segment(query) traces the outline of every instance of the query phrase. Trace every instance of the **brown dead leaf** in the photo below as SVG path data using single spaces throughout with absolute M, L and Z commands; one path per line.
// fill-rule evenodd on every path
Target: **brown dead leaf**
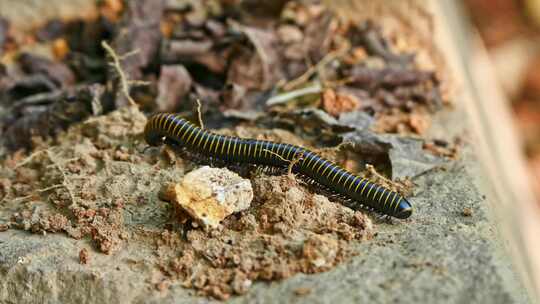
M 192 83 L 193 82 L 187 69 L 182 65 L 165 65 L 167 66 L 162 66 L 160 76 L 158 83 L 158 95 L 156 99 L 157 107 L 159 111 L 168 112 L 173 112 L 177 109 L 179 104 L 182 100 L 190 91 Z
M 427 131 L 431 124 L 431 120 L 429 116 L 418 113 L 412 113 L 409 117 L 409 124 L 414 132 L 421 135 L 426 133 L 425 132 Z
M 360 101 L 354 96 L 350 94 L 343 93 L 339 93 L 331 89 L 325 89 L 322 94 L 322 101 L 323 109 L 328 113 L 336 117 L 342 113 L 349 112 L 356 110 L 360 107 Z
M 228 83 L 237 83 L 249 89 L 267 90 L 273 86 L 284 76 L 281 70 L 280 58 L 276 48 L 277 38 L 273 31 L 261 29 L 253 27 L 237 25 L 238 29 L 245 34 L 253 46 L 254 50 L 242 49 L 239 55 L 235 56 L 232 63 L 227 76 Z

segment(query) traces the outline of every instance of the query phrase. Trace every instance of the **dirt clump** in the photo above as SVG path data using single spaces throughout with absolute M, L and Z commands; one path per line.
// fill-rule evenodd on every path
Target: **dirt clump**
M 181 280 L 184 287 L 197 289 L 200 294 L 227 300 L 232 294 L 244 294 L 255 280 L 274 280 L 287 278 L 299 272 L 314 273 L 326 271 L 356 254 L 350 247 L 352 240 L 360 241 L 371 239 L 373 232 L 373 226 L 370 219 L 361 212 L 356 212 L 330 201 L 324 196 L 311 193 L 289 176 L 262 176 L 253 179 L 255 200 L 251 208 L 234 217 L 226 218 L 223 230 L 207 232 L 200 230 L 189 230 L 186 236 L 187 242 L 182 245 L 181 251 L 175 246 L 162 246 L 163 253 L 169 251 L 170 258 L 161 261 L 161 268 L 169 280 Z

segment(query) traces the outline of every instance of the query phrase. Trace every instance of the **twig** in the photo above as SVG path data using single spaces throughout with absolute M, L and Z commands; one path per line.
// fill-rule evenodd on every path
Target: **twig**
M 269 153 L 275 156 L 276 156 L 282 160 L 286 162 L 290 162 L 290 161 L 284 158 L 280 155 L 272 151 L 267 149 L 265 149 L 261 150 Z
M 374 166 L 370 164 L 366 164 L 366 170 L 367 170 L 372 174 L 378 178 L 392 185 L 394 184 L 394 182 L 388 179 L 377 172 Z
M 35 190 L 35 191 L 40 193 L 43 192 L 49 191 L 53 189 L 64 187 L 65 186 L 61 184 L 58 184 L 44 188 Z M 15 197 L 12 202 L 16 202 L 25 200 L 34 196 L 35 194 L 36 193 L 20 197 Z M 1 201 L 3 202 L 8 199 L 5 198 Z
M 39 150 L 35 152 L 34 152 L 23 160 L 15 165 L 14 168 L 15 169 L 19 168 L 19 167 L 23 166 L 29 162 L 36 156 L 41 153 L 45 152 L 47 150 Z
M 302 152 L 300 155 L 295 155 L 293 159 L 289 164 L 288 169 L 288 175 L 291 176 L 292 174 L 292 170 L 294 166 L 295 165 L 300 161 L 302 160 L 304 156 Z
M 338 151 L 344 147 L 346 146 L 350 146 L 354 147 L 355 143 L 350 141 L 345 141 L 347 142 L 343 142 L 334 147 L 326 147 L 322 148 L 314 149 L 314 152 L 320 153 L 321 152 L 326 152 L 330 151 L 330 152 L 338 150 L 336 151 Z
M 314 85 L 304 88 L 293 91 L 288 92 L 275 96 L 267 100 L 267 104 L 268 106 L 272 106 L 278 104 L 285 103 L 290 100 L 302 96 L 310 94 L 316 94 L 322 92 L 322 88 L 321 84 L 317 82 Z
M 199 98 L 196 99 L 197 105 L 197 110 L 199 123 L 201 128 L 204 129 L 204 125 L 202 117 L 202 110 L 201 112 L 202 107 L 201 102 Z
M 120 60 L 123 59 L 129 55 L 133 55 L 134 51 L 128 53 L 123 55 L 124 56 L 119 57 L 106 41 L 101 42 L 102 47 L 106 50 L 110 57 L 112 58 L 113 62 L 108 64 L 114 67 L 119 77 L 122 91 L 125 96 L 128 100 L 128 101 L 132 106 L 136 105 L 135 101 L 132 98 L 129 93 L 130 88 L 129 87 L 129 81 L 123 70 L 122 71 Z
M 64 165 L 70 162 L 80 160 L 80 157 L 73 157 L 75 158 L 66 159 L 62 161 L 62 165 Z M 54 164 L 52 164 L 45 167 L 48 168 L 53 167 L 58 165 L 56 164 L 52 163 Z
M 63 177 L 62 184 L 61 184 L 67 191 L 73 204 L 75 203 L 75 198 L 69 186 L 68 185 L 68 180 L 66 175 L 64 171 L 60 165 L 58 163 L 55 156 L 54 156 L 50 150 L 46 150 L 47 155 L 48 157 L 51 161 L 57 168 Z
M 346 85 L 354 81 L 353 77 L 349 76 L 348 76 L 341 79 L 334 80 L 330 81 L 330 80 L 324 82 L 326 88 L 327 87 L 333 88 L 341 86 Z
M 289 163 L 288 168 L 288 175 L 291 176 L 292 176 L 292 169 L 294 166 L 296 164 L 301 160 L 303 159 L 303 153 L 299 154 L 298 151 L 294 156 L 293 160 L 291 161 L 284 158 L 280 155 L 276 153 L 266 149 L 263 149 L 263 151 L 268 152 L 271 154 L 276 156 L 282 160 Z
M 139 86 L 147 86 L 151 85 L 151 82 L 147 81 L 139 80 L 129 80 L 126 82 L 130 85 Z
M 62 184 L 58 184 L 44 188 L 36 190 L 38 192 L 44 192 L 54 189 L 64 187 Z
M 411 194 L 412 192 L 412 188 L 415 184 L 413 182 L 412 185 L 410 179 L 406 178 L 401 180 L 397 179 L 398 180 L 394 181 L 383 176 L 377 172 L 373 165 L 367 164 L 366 165 L 366 170 L 371 174 L 377 178 L 384 181 L 385 182 L 390 186 L 394 188 L 393 190 L 395 190 L 401 194 L 402 195 L 407 196 Z
M 296 88 L 308 81 L 311 76 L 322 69 L 329 63 L 335 59 L 341 57 L 349 48 L 347 44 L 345 46 L 337 50 L 327 53 L 316 65 L 312 66 L 306 70 L 303 74 L 285 84 L 282 88 L 285 92 Z
M 58 169 L 62 176 L 62 183 L 54 185 L 45 188 L 34 190 L 39 193 L 62 187 L 66 189 L 73 204 L 75 202 L 75 198 L 68 185 L 68 179 L 64 171 L 58 162 L 56 158 L 48 148 L 44 150 L 40 150 L 33 153 L 19 163 L 15 165 L 14 169 L 23 166 L 32 160 L 36 156 L 41 153 L 45 152 L 50 161 L 54 164 L 51 165 Z M 36 194 L 31 194 L 25 196 L 13 198 L 14 201 L 18 201 L 23 200 L 30 198 Z M 66 162 L 69 162 L 78 159 L 78 158 L 67 159 Z M 0 204 L 7 200 L 7 196 L 0 201 Z
M 118 58 L 119 60 L 123 60 L 127 58 L 137 54 L 139 53 L 139 49 L 135 49 L 135 50 L 130 51 L 120 56 L 118 56 Z

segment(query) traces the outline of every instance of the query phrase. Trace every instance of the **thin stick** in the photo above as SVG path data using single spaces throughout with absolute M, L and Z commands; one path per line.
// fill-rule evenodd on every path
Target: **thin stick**
M 294 166 L 296 164 L 302 160 L 304 155 L 303 156 L 303 153 L 299 155 L 296 155 L 290 163 L 288 167 L 288 175 L 291 176 L 292 174 L 292 169 Z
M 370 164 L 366 164 L 366 170 L 367 170 L 372 174 L 378 178 L 385 181 L 386 182 L 390 184 L 394 184 L 394 182 L 388 179 L 382 175 L 377 172 L 374 166 Z
M 197 110 L 199 123 L 201 128 L 204 129 L 204 125 L 202 117 L 202 106 L 201 102 L 199 98 L 196 99 L 197 105 Z
M 120 56 L 118 56 L 119 61 L 120 60 L 123 60 L 131 56 L 135 55 L 139 53 L 139 49 L 135 49 L 135 50 L 130 51 Z
M 69 186 L 68 185 L 68 180 L 66 175 L 63 169 L 58 163 L 56 157 L 57 156 L 54 156 L 50 150 L 46 150 L 47 155 L 48 157 L 51 161 L 57 168 L 60 172 L 63 178 L 62 182 L 62 186 L 66 189 L 69 195 L 72 202 L 73 203 L 75 203 L 75 198 Z
M 303 153 L 302 153 L 299 155 L 298 156 L 299 152 L 296 153 L 292 161 L 288 160 L 284 158 L 280 155 L 276 153 L 266 149 L 264 149 L 262 150 L 268 152 L 271 154 L 276 156 L 282 160 L 289 163 L 288 168 L 288 175 L 291 176 L 292 174 L 292 169 L 294 166 L 296 164 L 301 160 L 303 159 Z
M 316 94 L 321 93 L 323 88 L 322 88 L 321 84 L 317 82 L 314 85 L 300 89 L 287 92 L 273 97 L 267 100 L 267 105 L 269 106 L 273 106 L 273 105 L 285 103 L 292 99 L 298 98 L 298 97 L 311 94 Z
M 46 151 L 47 150 L 38 150 L 30 155 L 20 162 L 15 165 L 14 168 L 15 169 L 19 168 L 19 167 L 23 166 L 29 162 L 36 156 Z
M 136 105 L 135 101 L 132 98 L 129 93 L 129 81 L 127 77 L 121 67 L 120 58 L 105 40 L 101 42 L 102 47 L 106 50 L 110 57 L 112 58 L 113 62 L 108 64 L 114 67 L 119 77 L 122 91 L 125 96 L 128 100 L 128 101 L 132 106 Z M 132 55 L 133 51 L 128 53 L 128 55 Z M 122 58 L 126 58 L 125 54 Z
M 325 152 L 329 152 L 338 151 L 347 146 L 352 146 L 354 149 L 355 143 L 351 141 L 346 141 L 344 142 L 343 142 L 334 147 L 328 147 L 313 149 L 315 153 L 316 152 L 318 153 Z
M 62 161 L 63 166 L 64 165 L 70 162 L 80 160 L 80 157 L 76 157 L 74 158 L 66 159 Z M 56 164 L 50 164 L 52 165 L 47 165 L 46 168 L 48 168 L 56 166 Z
M 287 83 L 282 87 L 284 91 L 288 91 L 296 88 L 309 80 L 310 77 L 318 71 L 325 67 L 329 63 L 335 59 L 341 57 L 349 48 L 347 44 L 345 46 L 337 50 L 327 53 L 316 65 L 312 66 L 306 70 L 303 74 Z
M 43 192 L 49 191 L 57 188 L 61 188 L 65 186 L 62 184 L 57 184 L 55 185 L 44 188 L 35 190 L 35 191 L 40 193 Z M 34 196 L 35 194 L 36 193 L 20 197 L 13 198 L 13 202 L 17 202 L 20 201 L 25 200 Z M 2 200 L 2 201 L 3 202 L 5 199 Z

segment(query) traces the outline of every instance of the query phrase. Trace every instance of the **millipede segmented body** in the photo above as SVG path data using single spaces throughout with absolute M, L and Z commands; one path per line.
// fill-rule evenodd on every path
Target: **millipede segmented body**
M 298 173 L 327 188 L 349 201 L 348 206 L 354 209 L 368 208 L 387 215 L 402 219 L 408 218 L 412 213 L 412 205 L 397 192 L 390 190 L 367 179 L 353 174 L 307 149 L 290 144 L 220 135 L 205 130 L 197 126 L 175 114 L 160 113 L 152 116 L 147 123 L 145 129 L 145 139 L 150 146 L 157 146 L 167 142 L 182 147 L 190 151 L 213 159 L 217 159 L 229 163 L 239 163 L 286 168 L 292 163 L 292 171 Z

